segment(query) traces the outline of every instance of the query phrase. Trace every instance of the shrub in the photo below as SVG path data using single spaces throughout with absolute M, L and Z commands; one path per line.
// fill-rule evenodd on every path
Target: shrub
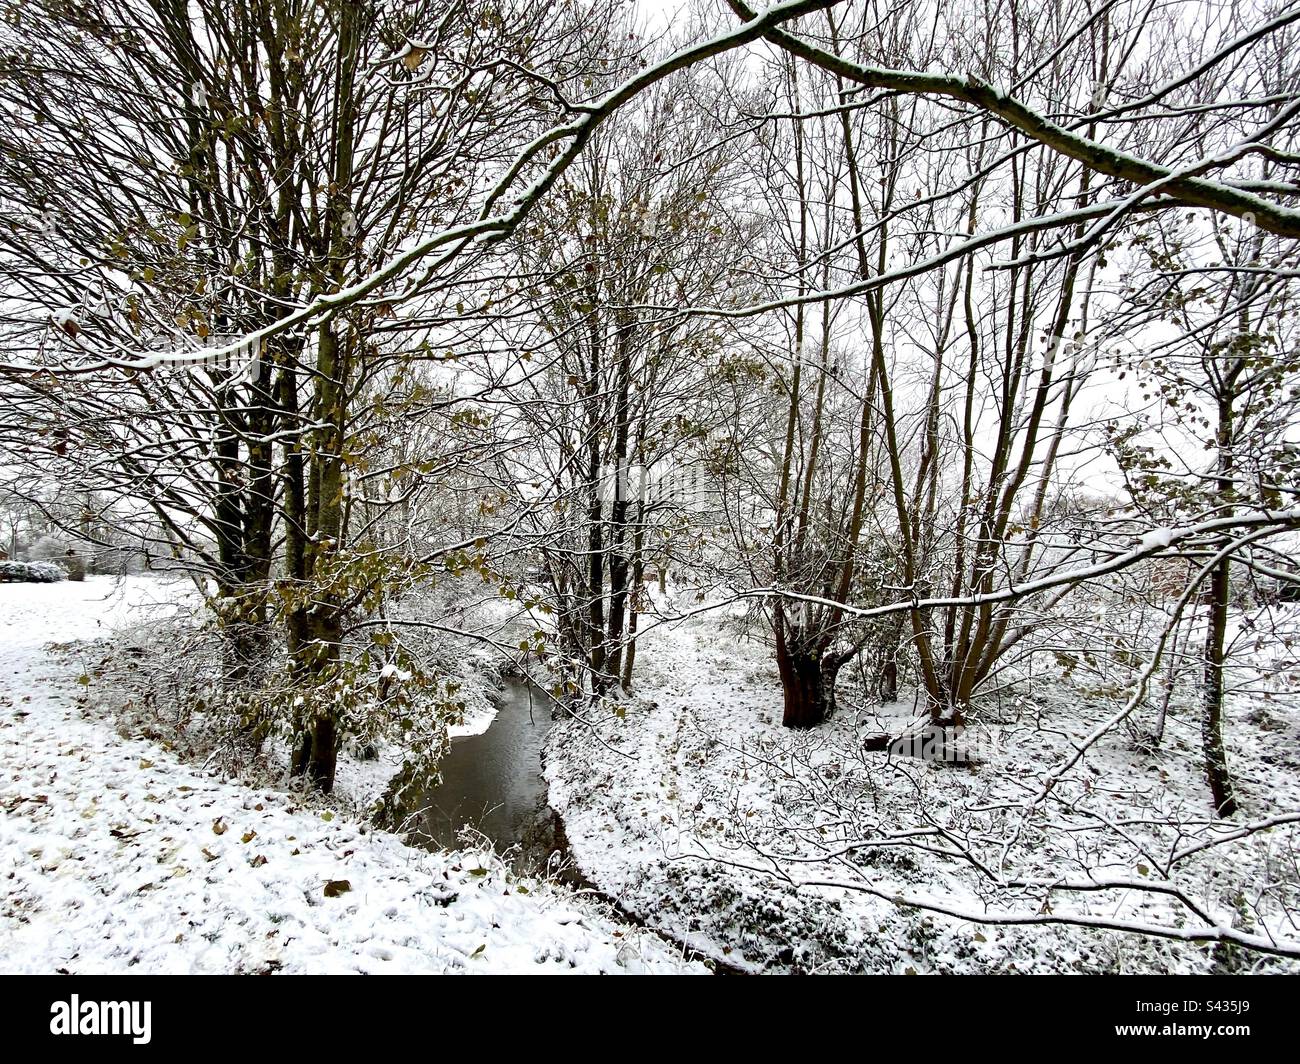
M 58 565 L 51 562 L 34 562 L 0 561 L 0 582 L 22 582 L 51 583 L 64 580 L 66 576 L 64 569 Z

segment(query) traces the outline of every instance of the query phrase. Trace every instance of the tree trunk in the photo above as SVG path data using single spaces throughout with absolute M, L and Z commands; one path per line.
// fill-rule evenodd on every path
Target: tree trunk
M 1202 726 L 1203 753 L 1207 777 L 1217 816 L 1228 817 L 1237 810 L 1222 732 L 1224 693 L 1223 668 L 1231 589 L 1230 570 L 1231 558 L 1225 557 L 1214 567 L 1207 590 L 1208 626 L 1203 657 L 1203 681 L 1204 715 Z M 1234 436 L 1233 405 L 1235 383 L 1245 364 L 1239 359 L 1222 378 L 1218 398 L 1216 442 L 1217 452 L 1217 495 L 1221 501 L 1220 512 L 1230 515 L 1234 512 L 1233 452 Z M 1241 333 L 1249 332 L 1243 319 Z
M 337 729 L 332 715 L 324 714 L 317 717 L 312 730 L 310 754 L 306 770 L 307 775 L 314 787 L 323 793 L 331 793 L 334 782 L 338 750 Z
M 294 687 L 324 694 L 316 706 L 310 705 L 295 722 L 295 743 L 291 765 L 291 775 L 305 775 L 314 787 L 324 793 L 332 792 L 338 755 L 339 737 L 331 688 L 338 672 L 342 637 L 342 612 L 335 607 L 309 613 L 300 610 L 290 618 L 296 628 L 297 650 L 291 662 L 291 675 Z
M 1230 561 L 1226 557 L 1213 570 L 1209 588 L 1209 624 L 1204 655 L 1204 679 L 1203 683 L 1205 710 L 1202 729 L 1203 748 L 1207 777 L 1217 815 L 1225 817 L 1233 815 L 1237 810 L 1222 732 L 1224 685 L 1223 667 L 1230 592 Z
M 625 692 L 632 693 L 632 681 L 636 652 L 636 640 L 638 625 L 638 613 L 635 596 L 630 607 L 626 637 L 627 643 L 623 656 L 621 678 L 621 686 Z M 634 595 L 641 593 L 639 578 L 636 583 Z
M 898 669 L 895 657 L 891 656 L 885 660 L 880 669 L 878 685 L 878 693 L 882 703 L 895 703 L 898 699 Z
M 784 624 L 779 624 L 777 632 L 776 658 L 783 691 L 783 727 L 804 729 L 815 727 L 826 720 L 833 710 L 835 671 L 823 668 L 822 655 L 792 647 L 785 637 Z
M 333 558 L 343 547 L 346 535 L 345 458 L 349 418 L 350 383 L 363 346 L 358 322 L 346 315 L 319 326 L 312 414 L 319 427 L 308 438 L 304 575 L 310 591 L 310 605 L 291 616 L 291 647 L 297 645 L 291 668 L 298 683 L 315 695 L 299 725 L 298 767 L 316 789 L 328 794 L 333 788 L 339 743 L 338 710 L 334 694 L 339 676 L 346 590 L 333 566 Z M 327 202 L 323 244 L 330 251 L 325 270 L 326 288 L 336 291 L 345 283 L 348 264 L 357 252 L 352 209 L 356 131 L 355 88 L 360 45 L 361 11 L 357 4 L 340 5 L 337 60 L 341 76 L 333 117 L 334 171 Z
M 637 517 L 637 528 L 634 535 L 631 586 L 631 594 L 629 600 L 626 642 L 622 666 L 621 684 L 625 692 L 631 692 L 634 666 L 636 655 L 639 611 L 643 605 L 645 569 L 643 547 L 644 499 L 638 504 Z

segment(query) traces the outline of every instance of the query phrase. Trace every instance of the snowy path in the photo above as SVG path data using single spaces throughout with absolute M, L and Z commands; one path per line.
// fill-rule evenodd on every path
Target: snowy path
M 0 969 L 7 972 L 574 972 L 705 971 L 677 956 L 658 939 L 608 920 L 562 889 L 512 878 L 498 864 L 468 853 L 434 854 L 406 846 L 399 838 L 300 805 L 293 795 L 224 782 L 178 760 L 152 742 L 121 736 L 80 702 L 76 660 L 46 648 L 96 636 L 169 596 L 166 586 L 140 578 L 121 585 L 102 577 L 82 584 L 0 584 Z

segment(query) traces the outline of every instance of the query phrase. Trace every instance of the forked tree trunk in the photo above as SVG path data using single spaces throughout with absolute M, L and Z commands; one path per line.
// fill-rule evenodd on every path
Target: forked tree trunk
M 834 689 L 837 667 L 830 667 L 820 654 L 792 648 L 782 633 L 778 633 L 776 656 L 783 694 L 783 727 L 805 729 L 821 725 L 834 711 Z
M 788 655 L 778 656 L 778 665 L 781 675 L 784 702 L 783 725 L 790 728 L 811 728 L 823 723 L 827 715 L 827 697 L 820 663 L 811 657 L 792 657 Z

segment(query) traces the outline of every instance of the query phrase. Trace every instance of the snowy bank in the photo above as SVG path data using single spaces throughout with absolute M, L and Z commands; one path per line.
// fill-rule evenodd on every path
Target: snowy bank
M 0 585 L 0 641 L 7 664 L 0 699 L 0 968 L 7 972 L 150 973 L 307 972 L 494 972 L 561 973 L 706 972 L 650 934 L 619 924 L 574 893 L 549 883 L 518 879 L 490 854 L 426 852 L 285 793 L 217 779 L 149 741 L 117 733 L 111 720 L 97 719 L 84 694 L 93 681 L 73 648 L 61 654 L 51 650 L 168 609 L 184 586 L 140 579 L 89 578 L 85 584 Z
M 1260 915 L 1271 917 L 1275 934 L 1295 937 L 1274 899 L 1291 899 L 1300 791 L 1300 725 L 1278 705 L 1235 700 L 1228 735 L 1245 812 L 1240 822 L 1215 825 L 1203 776 L 1196 707 L 1174 705 L 1162 749 L 1144 753 L 1119 728 L 1095 746 L 1040 807 L 1023 811 L 1043 780 L 1116 705 L 1116 693 L 1047 675 L 986 705 L 978 733 L 992 740 L 969 765 L 947 765 L 865 751 L 866 737 L 905 732 L 914 714 L 912 703 L 855 705 L 846 696 L 832 721 L 804 733 L 782 728 L 780 684 L 766 642 L 720 612 L 645 632 L 638 639 L 636 694 L 614 712 L 561 722 L 550 735 L 546 765 L 552 805 L 562 816 L 574 858 L 585 875 L 630 911 L 708 955 L 752 971 L 949 972 L 1183 972 L 1296 970 L 1297 961 L 1208 944 L 1053 921 L 1061 915 L 1183 930 L 1193 921 L 1158 891 L 1175 884 L 1235 930 L 1261 934 Z M 1052 885 L 996 894 L 972 867 L 977 858 L 1022 881 Z M 1215 838 L 1230 838 L 1242 823 L 1279 814 L 1294 818 L 1215 851 Z M 1210 845 L 1168 881 L 1157 862 L 1204 841 Z M 1024 917 L 1022 926 L 986 922 L 1007 910 Z M 896 903 L 899 898 L 923 898 L 949 914 Z M 1073 878 L 1085 886 L 1064 893 L 1055 886 Z

